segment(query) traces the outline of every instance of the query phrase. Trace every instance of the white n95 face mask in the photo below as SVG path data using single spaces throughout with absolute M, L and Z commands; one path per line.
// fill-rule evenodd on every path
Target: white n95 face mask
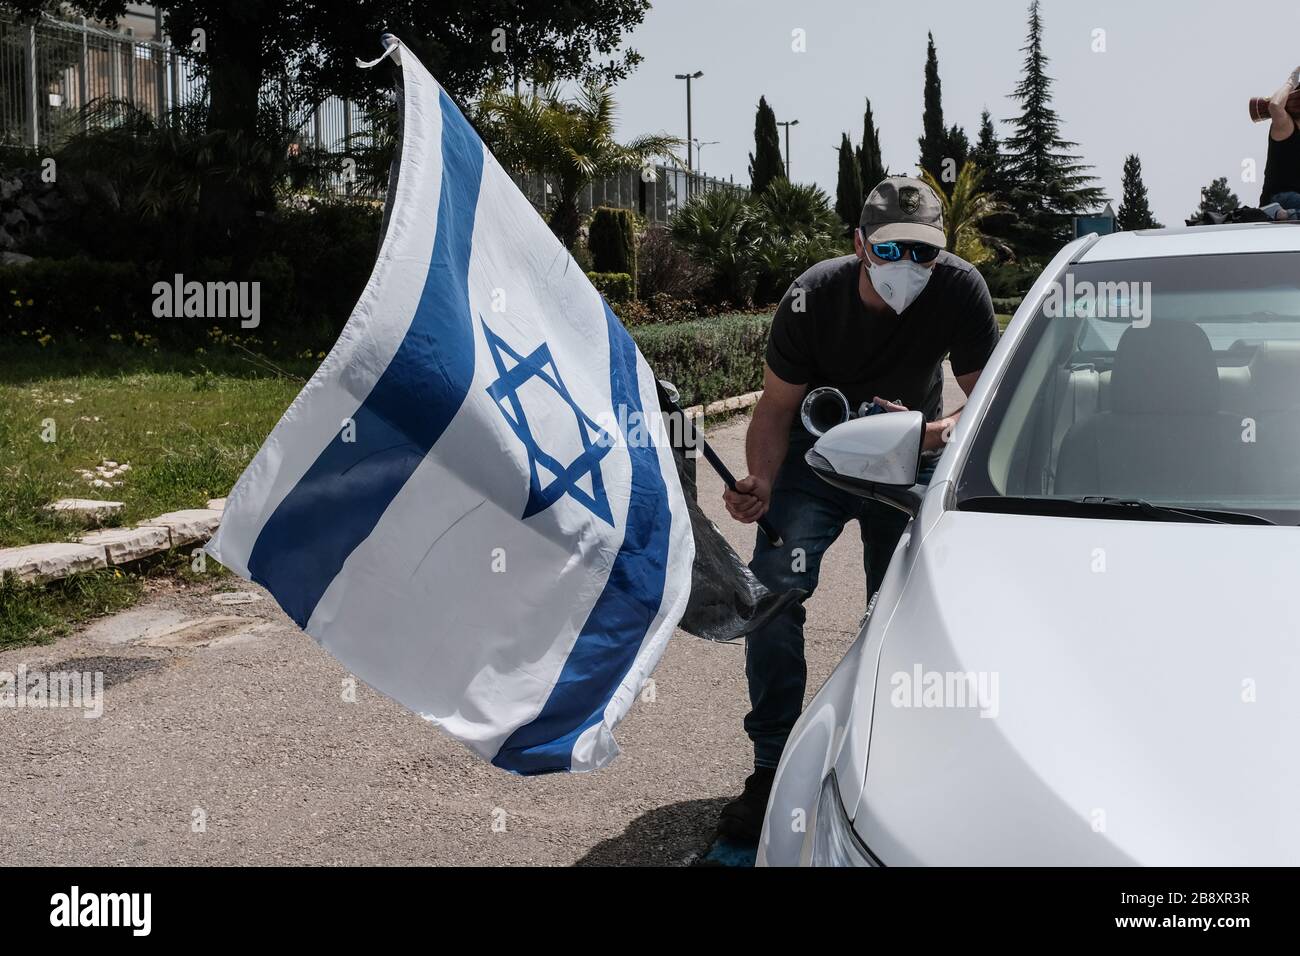
M 875 289 L 881 297 L 896 313 L 901 314 L 922 292 L 932 275 L 932 269 L 904 258 L 898 262 L 882 263 L 868 262 L 868 277 Z

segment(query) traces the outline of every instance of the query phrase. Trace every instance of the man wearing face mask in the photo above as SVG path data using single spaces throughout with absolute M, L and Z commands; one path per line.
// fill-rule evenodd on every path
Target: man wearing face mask
M 856 254 L 818 263 L 793 282 L 776 311 L 767 348 L 764 390 L 746 434 L 747 476 L 724 496 L 729 513 L 741 522 L 752 522 L 766 514 L 785 539 L 776 549 L 759 533 L 751 569 L 772 591 L 815 590 L 822 556 L 852 518 L 861 524 L 868 599 L 879 586 L 908 519 L 902 512 L 833 488 L 815 476 L 803 457 L 816 439 L 803 427 L 799 409 L 808 390 L 826 384 L 842 390 L 854 410 L 871 401 L 885 411 L 921 409 L 926 417 L 923 464 L 926 480 L 959 410 L 942 415 L 943 361 L 947 355 L 963 392 L 970 394 L 1000 335 L 988 289 L 975 267 L 947 251 L 940 200 L 922 180 L 893 176 L 880 183 L 867 198 L 855 236 Z M 806 675 L 803 635 L 805 609 L 799 605 L 747 638 L 746 671 L 752 708 L 744 723 L 755 749 L 755 768 L 741 797 L 724 807 L 718 829 L 719 841 L 756 845 L 775 770 L 787 737 L 803 706 Z

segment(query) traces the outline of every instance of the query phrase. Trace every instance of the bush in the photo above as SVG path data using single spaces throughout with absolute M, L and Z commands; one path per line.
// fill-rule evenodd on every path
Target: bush
M 99 339 L 114 334 L 130 334 L 136 331 L 156 332 L 163 321 L 152 316 L 152 284 L 134 263 L 102 261 L 81 257 L 67 259 L 36 259 L 24 265 L 0 266 L 0 294 L 4 295 L 4 323 L 2 335 L 7 340 L 24 337 L 39 340 L 45 336 L 58 337 L 69 335 Z
M 274 317 L 286 327 L 270 330 L 283 341 L 297 340 L 309 348 L 328 349 L 337 337 L 368 280 L 378 248 L 382 213 L 381 206 L 362 202 L 311 202 L 305 208 L 278 214 L 268 244 L 271 257 L 279 257 L 288 270 L 289 286 L 285 312 Z M 272 315 L 265 307 L 268 290 L 263 286 L 264 313 Z
M 993 298 L 993 307 L 996 314 L 1014 314 L 1019 307 L 1023 300 L 1023 296 L 1016 296 L 1012 297 L 997 297 Z
M 767 314 L 730 314 L 674 324 L 648 325 L 633 329 L 631 333 L 655 375 L 672 382 L 679 390 L 683 408 L 753 391 L 762 386 L 765 352 L 771 316 Z
M 777 178 L 759 196 L 744 197 L 722 189 L 692 198 L 673 219 L 672 238 L 707 271 L 711 278 L 704 294 L 708 301 L 744 305 L 751 300 L 759 303 L 776 301 L 796 277 L 816 262 L 850 251 L 840 238 L 843 228 L 825 193 L 817 187 L 793 184 Z
M 618 273 L 588 272 L 587 275 L 597 289 L 610 303 L 621 302 L 632 299 L 634 294 L 632 276 L 626 272 Z
M 703 317 L 699 309 L 694 302 L 688 299 L 676 299 L 661 292 L 649 298 L 610 304 L 624 326 L 630 328 L 636 326 L 655 324 L 669 324 L 695 320 Z
M 1003 263 L 991 262 L 981 263 L 977 267 L 984 277 L 992 296 L 996 299 L 1017 299 L 1023 297 L 1042 270 L 1044 264 L 1033 260 Z
M 378 243 L 381 210 L 364 203 L 312 202 L 304 208 L 280 214 L 266 229 L 264 250 L 239 277 L 230 257 L 201 258 L 182 273 L 184 281 L 225 282 L 236 278 L 259 283 L 259 327 L 243 330 L 239 318 L 154 317 L 154 285 L 158 282 L 173 283 L 175 273 L 157 261 L 115 262 L 82 256 L 34 260 L 24 265 L 0 266 L 0 288 L 4 335 L 61 340 L 70 336 L 95 341 L 137 341 L 142 334 L 179 347 L 209 346 L 213 327 L 263 352 L 269 342 L 279 343 L 271 350 L 283 355 L 328 349 L 339 334 L 370 275 Z
M 636 259 L 635 236 L 631 214 L 628 210 L 599 207 L 594 210 L 588 232 L 588 247 L 591 253 L 593 271 L 600 273 L 619 273 L 636 274 Z
M 709 278 L 707 272 L 673 241 L 670 231 L 664 227 L 650 227 L 641 239 L 637 255 L 637 291 L 640 298 L 649 299 L 661 294 L 675 299 L 692 299 Z

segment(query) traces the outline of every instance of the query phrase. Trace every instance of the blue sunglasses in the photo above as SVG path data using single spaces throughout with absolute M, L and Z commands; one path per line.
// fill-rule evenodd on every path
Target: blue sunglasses
M 891 242 L 873 243 L 870 247 L 874 255 L 887 262 L 899 262 L 906 253 L 914 263 L 923 264 L 931 262 L 938 256 L 940 249 L 932 245 L 920 243 Z

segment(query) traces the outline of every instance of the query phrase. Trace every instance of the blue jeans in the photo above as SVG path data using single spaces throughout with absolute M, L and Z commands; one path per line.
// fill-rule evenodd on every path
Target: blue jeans
M 1283 208 L 1295 211 L 1300 211 L 1300 193 L 1296 192 L 1281 192 L 1272 196 L 1270 201 L 1281 205 Z
M 817 477 L 802 457 L 813 441 L 792 435 L 791 447 L 775 481 L 767 519 L 783 538 L 782 548 L 773 548 L 760 531 L 750 568 L 765 587 L 778 592 L 800 587 L 811 595 L 816 589 L 822 557 L 851 518 L 859 521 L 864 550 L 863 559 L 868 601 L 881 584 L 895 548 L 910 519 L 905 513 L 870 499 L 864 499 L 831 486 Z M 803 628 L 806 610 L 799 603 L 746 638 L 746 672 L 752 709 L 743 724 L 755 747 L 755 766 L 776 768 L 787 738 L 803 707 L 806 679 Z M 922 480 L 928 483 L 933 465 L 923 469 Z

